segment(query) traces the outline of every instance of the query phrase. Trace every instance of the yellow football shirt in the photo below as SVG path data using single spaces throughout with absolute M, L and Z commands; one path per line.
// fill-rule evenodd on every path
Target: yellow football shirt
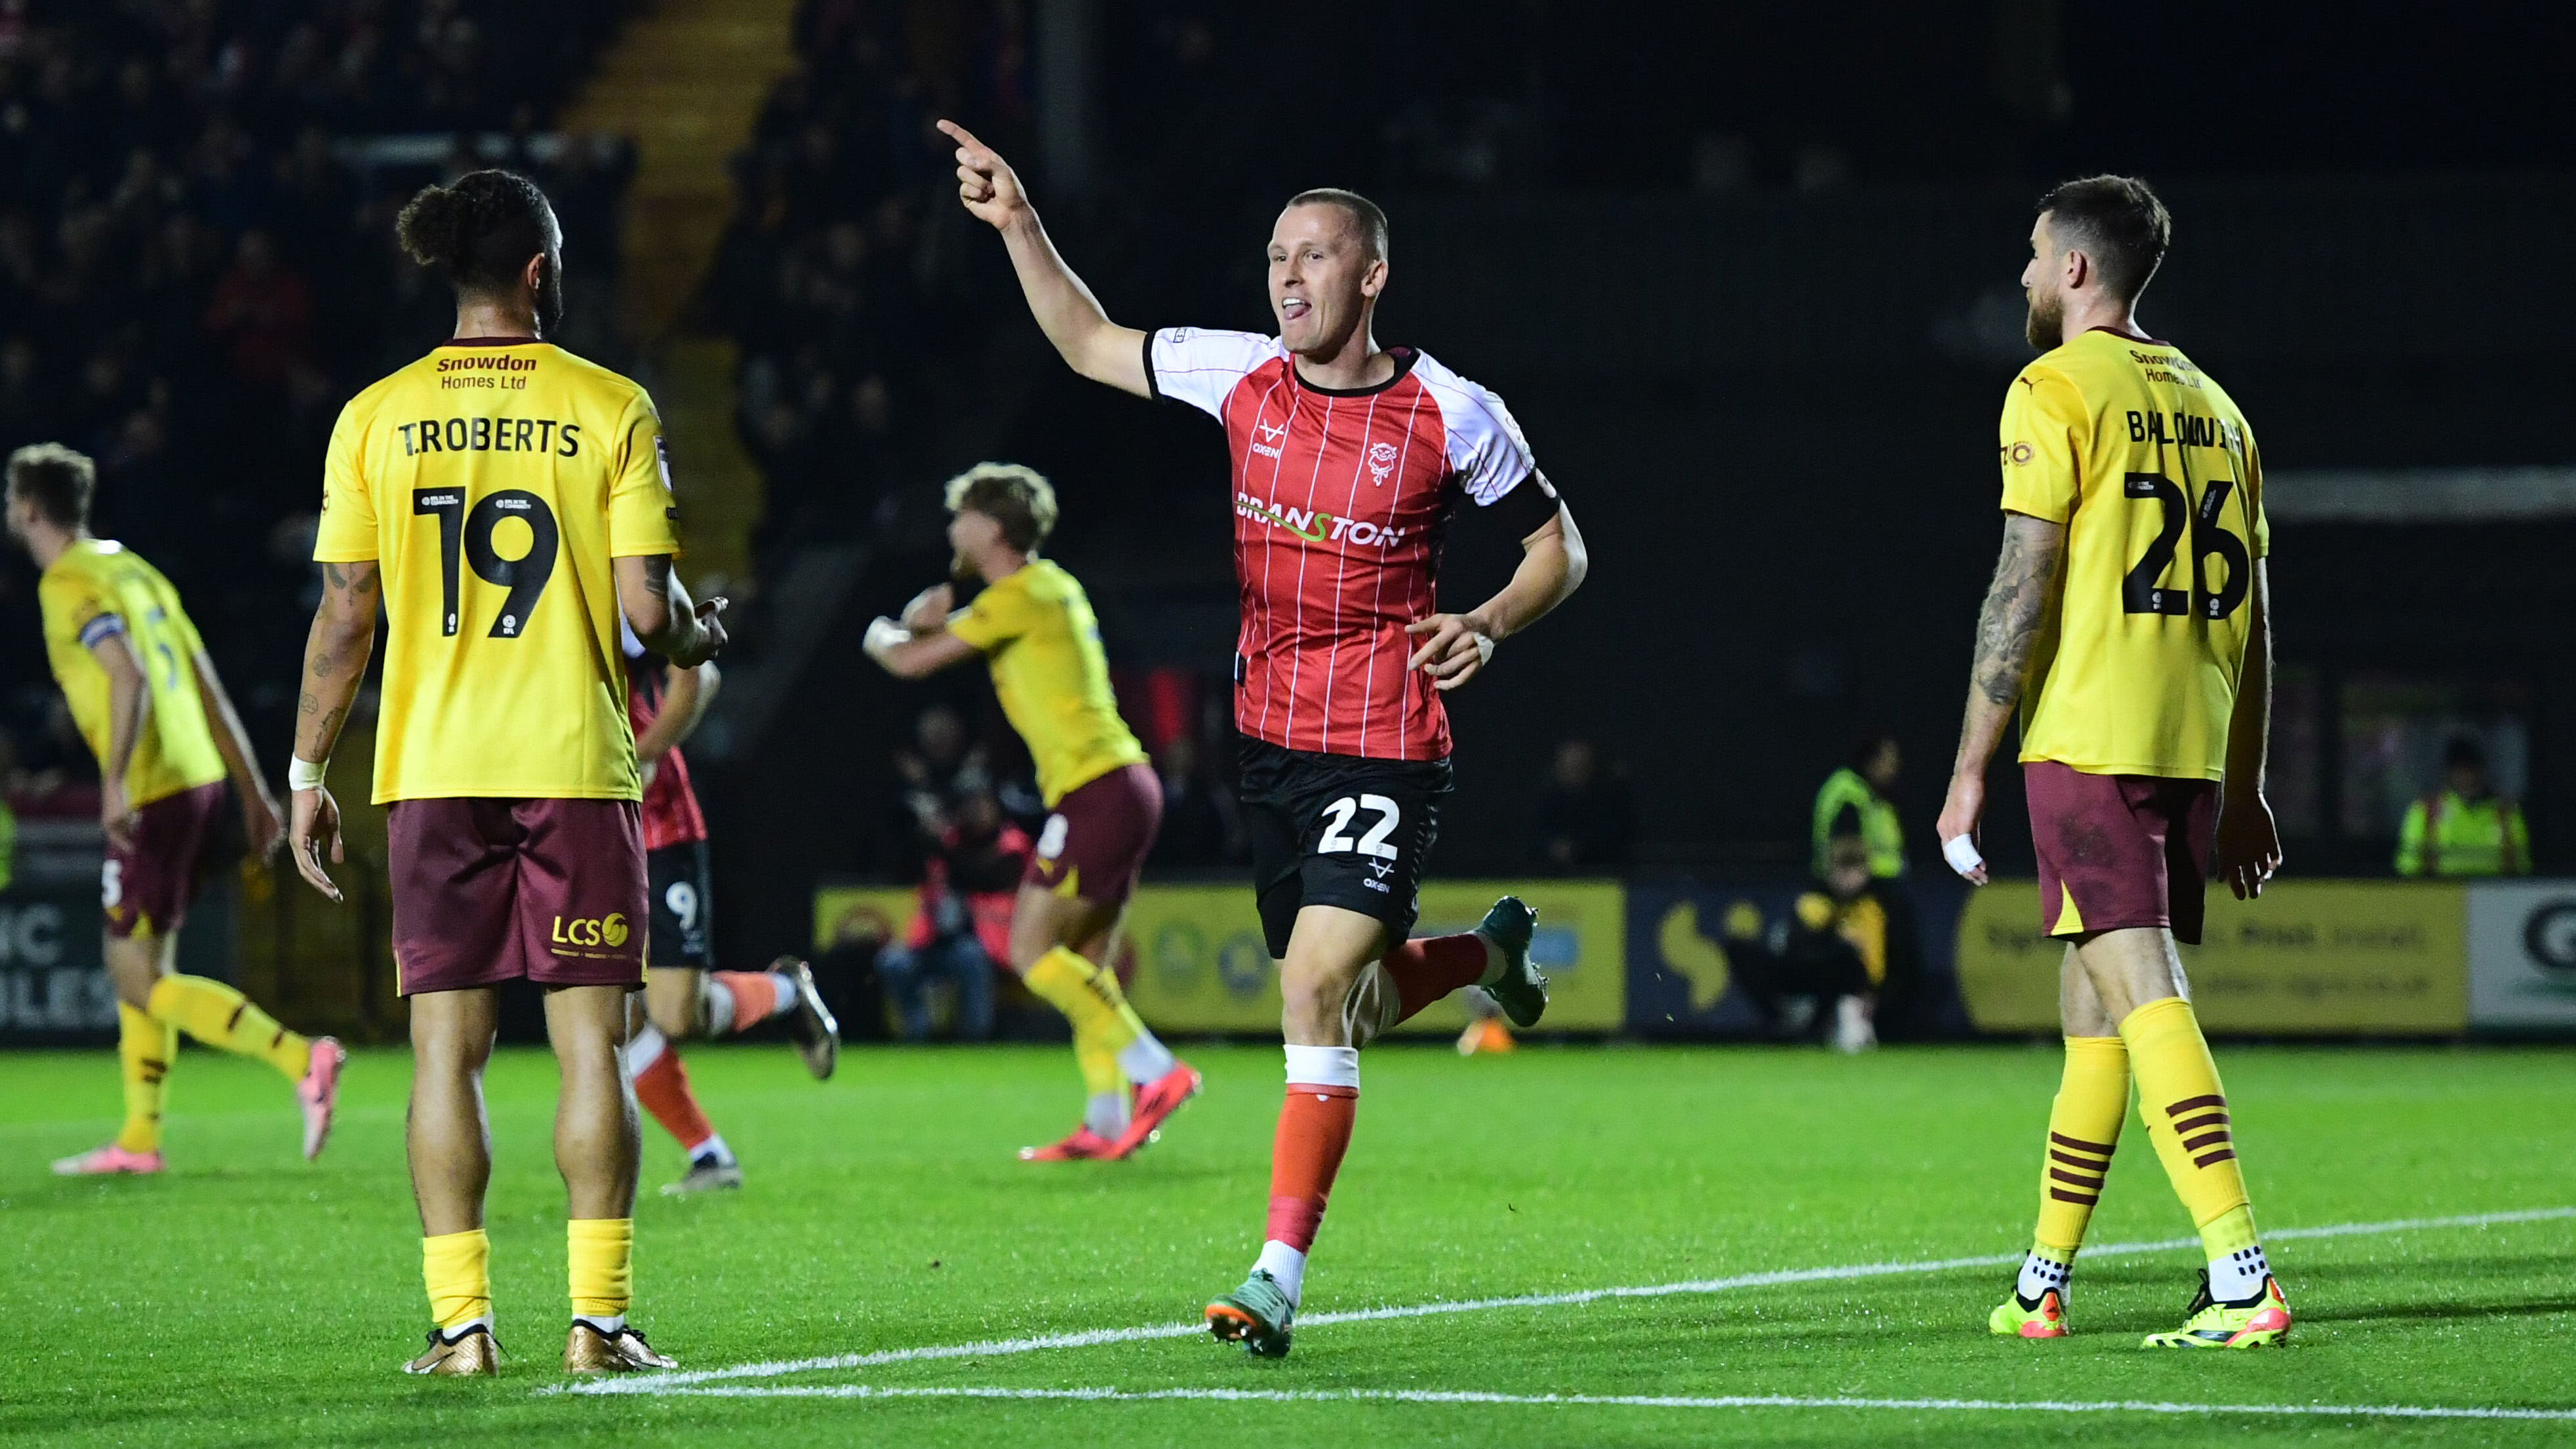
M 639 775 L 627 711 L 612 557 L 678 553 L 659 418 L 642 386 L 547 343 L 523 341 L 447 343 L 361 392 L 343 409 L 327 449 L 325 503 L 314 557 L 324 562 L 376 561 L 380 569 L 387 622 L 374 800 L 440 797 L 640 798 Z
M 947 623 L 949 631 L 988 656 L 994 686 L 1005 714 L 1030 751 L 1044 802 L 1051 808 L 1067 794 L 1113 770 L 1147 759 L 1143 750 L 1118 713 L 1095 615 L 1080 584 L 1053 562 L 1033 557 L 1019 570 L 987 586 Z
M 129 803 L 136 807 L 225 778 L 226 768 L 216 747 L 197 683 L 194 662 L 203 645 L 174 588 L 155 567 L 117 542 L 84 538 L 72 544 L 40 577 L 39 597 L 49 664 L 83 738 L 105 771 L 112 733 L 109 677 L 91 650 L 96 643 L 122 635 L 132 645 L 151 697 L 144 729 L 134 745 L 124 782 Z
M 2033 360 L 2012 383 L 1999 432 L 2004 509 L 2067 525 L 2056 624 L 2035 644 L 2031 680 L 2022 705 L 2022 761 L 2054 760 L 2086 773 L 2219 779 L 2247 641 L 2254 562 L 2269 553 L 2259 454 L 2242 414 L 2220 386 L 2173 346 L 2095 329 Z

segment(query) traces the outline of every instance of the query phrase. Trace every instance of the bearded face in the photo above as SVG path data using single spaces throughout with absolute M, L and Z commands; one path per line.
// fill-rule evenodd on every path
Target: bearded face
M 2059 346 L 2063 340 L 2064 300 L 2053 291 L 2034 287 L 2027 290 L 2026 340 L 2032 347 L 2047 350 Z

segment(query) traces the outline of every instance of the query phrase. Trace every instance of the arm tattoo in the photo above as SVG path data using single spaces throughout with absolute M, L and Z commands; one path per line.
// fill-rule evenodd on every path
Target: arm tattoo
M 374 561 L 361 561 L 344 564 L 325 562 L 323 568 L 326 585 L 333 592 L 348 593 L 353 592 L 372 593 L 376 585 L 378 566 Z
M 2062 547 L 2062 533 L 2030 537 L 2018 523 L 2008 524 L 1997 567 L 1980 615 L 1972 676 L 1977 689 L 1989 702 L 2006 707 L 2019 700 L 2030 655 L 2041 626 L 2053 604 L 2058 557 Z

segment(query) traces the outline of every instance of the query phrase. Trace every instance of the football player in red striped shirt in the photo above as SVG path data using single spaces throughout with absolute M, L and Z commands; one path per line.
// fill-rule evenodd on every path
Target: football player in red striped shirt
M 1586 557 L 1575 525 L 1498 397 L 1413 348 L 1379 348 L 1370 323 L 1388 276 L 1387 222 L 1373 202 L 1343 190 L 1301 192 L 1279 215 L 1268 250 L 1268 287 L 1279 336 L 1176 328 L 1148 333 L 1115 325 L 1054 249 L 1010 166 L 961 127 L 939 123 L 955 142 L 963 205 L 1001 233 L 1034 316 L 1077 373 L 1137 395 L 1188 403 L 1223 423 L 1230 444 L 1241 621 L 1235 662 L 1242 796 L 1253 838 L 1255 884 L 1268 947 L 1281 966 L 1288 1088 L 1276 1135 L 1266 1241 L 1246 1283 L 1206 1307 L 1213 1334 L 1270 1358 L 1287 1353 L 1307 1257 L 1355 1119 L 1360 1046 L 1460 986 L 1482 984 L 1518 1027 L 1534 1025 L 1546 1005 L 1546 982 L 1527 960 L 1535 913 L 1514 897 L 1500 899 L 1473 934 L 1410 941 L 1421 871 L 1450 782 L 1450 737 L 1440 695 L 1473 679 L 1503 641 L 1559 605 L 1581 583 Z M 1440 613 L 1433 593 L 1441 533 L 1460 511 L 1521 540 L 1523 557 L 1509 585 L 1472 612 Z
M 806 1067 L 819 1081 L 833 1074 L 840 1032 L 804 961 L 782 955 L 765 972 L 716 971 L 712 946 L 712 882 L 706 826 L 681 745 L 701 722 L 720 680 L 712 661 L 684 670 L 648 652 L 630 629 L 621 629 L 629 686 L 628 709 L 643 778 L 640 818 L 649 885 L 648 972 L 639 1012 L 630 997 L 631 1036 L 626 1049 L 627 1066 L 639 1104 L 677 1141 L 690 1160 L 686 1175 L 661 1189 L 670 1196 L 741 1187 L 744 1178 L 738 1160 L 699 1105 L 675 1043 L 744 1031 L 772 1017 L 791 1016 L 791 1036 Z

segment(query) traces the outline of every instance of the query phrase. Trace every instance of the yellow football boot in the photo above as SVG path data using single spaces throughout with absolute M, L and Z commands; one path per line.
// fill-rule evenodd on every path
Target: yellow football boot
M 1992 1310 L 1989 1317 L 1989 1331 L 1996 1335 L 2033 1339 L 2064 1337 L 2070 1332 L 2063 1296 L 2058 1288 L 2045 1289 L 2036 1301 L 2024 1300 L 2016 1292 L 2009 1292 L 2004 1302 Z
M 2292 1327 L 2292 1316 L 2276 1278 L 2267 1274 L 2261 1292 L 2251 1298 L 2233 1303 L 2216 1301 L 2211 1296 L 2205 1269 L 2184 1326 L 2171 1332 L 2148 1335 L 2141 1345 L 2150 1348 L 2212 1348 L 2231 1349 L 2283 1345 Z

